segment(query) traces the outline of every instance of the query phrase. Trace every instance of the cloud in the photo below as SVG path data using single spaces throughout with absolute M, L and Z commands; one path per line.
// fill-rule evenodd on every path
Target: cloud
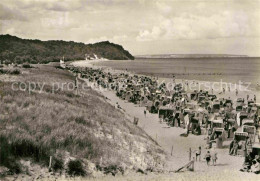
M 12 20 L 25 21 L 28 19 L 17 9 L 11 9 L 7 7 L 2 4 L 0 4 L 0 20 Z
M 4 34 L 9 33 L 24 38 L 48 40 L 55 39 L 70 40 L 80 42 L 92 43 L 109 40 L 109 41 L 121 44 L 129 49 L 130 52 L 143 54 L 156 51 L 164 53 L 168 47 L 168 52 L 178 51 L 182 53 L 189 52 L 195 50 L 201 53 L 201 51 L 210 52 L 213 50 L 221 50 L 216 43 L 219 39 L 224 39 L 227 41 L 221 41 L 221 47 L 227 47 L 226 50 L 230 50 L 228 46 L 238 45 L 240 41 L 240 48 L 246 41 L 250 48 L 244 49 L 251 52 L 259 47 L 260 25 L 259 1 L 253 0 L 235 0 L 221 1 L 209 0 L 207 1 L 195 0 L 93 0 L 1 0 L 0 11 L 0 31 Z M 178 42 L 178 46 L 182 47 L 175 46 L 175 42 Z
M 254 17 L 254 21 L 258 20 L 259 22 L 259 17 L 255 17 L 258 15 L 250 15 L 242 11 L 234 12 L 225 11 L 220 13 L 209 16 L 195 15 L 191 13 L 183 13 L 178 16 L 169 18 L 165 17 L 159 20 L 158 21 L 158 26 L 154 26 L 150 29 L 141 30 L 136 38 L 139 41 L 163 40 L 178 39 L 204 39 L 221 38 L 240 37 L 255 36 L 259 36 L 259 31 L 253 28 L 256 26 L 254 22 L 250 18 Z
M 163 13 L 167 14 L 171 12 L 172 10 L 171 6 L 170 6 L 163 2 L 157 1 L 155 3 L 158 9 Z
M 128 38 L 128 36 L 126 35 L 117 35 L 113 36 L 114 37 L 110 40 L 115 43 L 120 43 L 125 42 Z
M 47 2 L 45 6 L 47 10 L 58 11 L 66 12 L 67 11 L 73 11 L 81 9 L 83 6 L 82 7 L 82 2 L 79 0 L 70 1 L 68 0 L 62 0 L 64 1 Z
M 41 23 L 43 27 L 55 29 L 68 29 L 77 27 L 77 24 L 73 23 L 75 22 L 71 20 L 69 16 L 69 13 L 65 12 L 63 13 L 52 13 L 52 16 L 48 16 L 41 18 Z
M 142 30 L 140 31 L 138 37 L 137 35 L 137 40 L 140 41 L 146 41 L 157 40 L 160 36 L 161 38 L 162 33 L 164 30 L 165 29 L 158 26 L 154 26 L 151 31 L 146 30 Z

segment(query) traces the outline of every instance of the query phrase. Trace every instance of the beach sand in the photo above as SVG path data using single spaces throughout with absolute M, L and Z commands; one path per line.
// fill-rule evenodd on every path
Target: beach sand
M 132 174 L 124 176 L 119 176 L 111 180 L 182 180 L 231 180 L 229 181 L 237 180 L 260 180 L 260 175 L 256 175 L 252 173 L 245 173 L 238 170 L 242 168 L 244 158 L 237 156 L 230 156 L 228 153 L 228 146 L 230 141 L 224 141 L 224 149 L 214 149 L 218 154 L 217 166 L 208 166 L 203 158 L 207 150 L 205 148 L 206 142 L 205 135 L 196 136 L 191 134 L 187 137 L 182 137 L 179 135 L 186 132 L 183 128 L 169 127 L 164 123 L 159 123 L 159 119 L 157 114 L 153 114 L 147 113 L 146 118 L 144 115 L 144 111 L 145 107 L 141 107 L 125 101 L 118 98 L 113 91 L 107 90 L 100 91 L 98 87 L 95 89 L 108 98 L 108 100 L 113 106 L 117 103 L 121 106 L 127 116 L 132 120 L 136 117 L 140 119 L 138 125 L 140 127 L 158 143 L 165 151 L 167 155 L 167 160 L 166 173 L 151 173 L 147 175 Z M 193 150 L 192 157 L 195 157 L 195 149 L 196 151 L 200 145 L 202 148 L 202 152 L 201 161 L 195 162 L 195 171 L 193 172 L 188 171 L 177 173 L 173 173 L 173 171 L 183 166 L 189 162 L 189 148 Z M 76 62 L 72 65 L 79 65 L 82 67 L 97 67 L 92 65 L 92 62 L 82 62 L 78 63 Z M 217 97 L 231 97 L 232 100 L 236 98 L 235 92 L 232 91 L 225 94 L 221 94 Z M 245 92 L 240 91 L 238 96 L 246 98 L 246 94 L 254 95 L 254 92 Z M 106 71 L 121 72 L 117 70 L 112 70 L 106 67 Z M 105 180 L 110 180 L 109 177 L 106 177 Z M 171 150 L 173 147 L 172 156 L 171 154 Z M 168 81 L 173 81 L 169 79 Z

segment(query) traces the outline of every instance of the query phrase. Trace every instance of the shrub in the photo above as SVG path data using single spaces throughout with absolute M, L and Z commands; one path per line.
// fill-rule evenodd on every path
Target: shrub
M 24 68 L 32 68 L 32 66 L 30 64 L 26 63 L 21 66 Z
M 59 66 L 55 66 L 56 69 L 65 69 L 63 67 Z
M 119 167 L 116 165 L 111 165 L 109 166 L 104 168 L 104 174 L 108 174 L 111 173 L 114 177 L 118 172 L 122 172 L 120 173 L 124 174 L 124 172 L 123 168 Z
M 19 75 L 20 74 L 20 70 L 18 69 L 11 70 L 3 69 L 0 68 L 0 74 L 8 74 Z
M 64 166 L 64 162 L 63 162 L 62 158 L 60 158 L 54 157 L 53 162 L 53 166 L 52 167 L 55 172 L 59 170 L 63 170 Z
M 0 68 L 0 74 L 5 74 L 6 71 L 5 70 Z
M 76 123 L 86 125 L 86 122 L 83 116 L 79 117 L 78 116 L 75 120 Z
M 67 95 L 66 96 L 71 98 L 75 96 L 73 93 L 69 92 L 65 94 Z
M 20 74 L 20 70 L 19 69 L 15 69 L 11 71 L 10 74 L 19 75 Z
M 14 160 L 16 159 L 9 159 L 8 164 L 7 162 L 6 166 L 12 174 L 18 174 L 22 172 L 22 165 L 17 161 Z
M 145 174 L 145 173 L 142 169 L 138 168 L 136 172 L 139 173 Z
M 0 144 L 1 142 L 0 149 L 0 165 L 2 165 L 8 168 L 11 173 L 13 173 L 17 174 L 21 172 L 22 168 L 20 163 L 16 161 L 12 155 L 11 156 L 11 151 L 12 149 L 8 141 L 4 136 L 0 136 Z
M 81 161 L 79 160 L 71 160 L 70 162 L 69 160 L 68 167 L 68 174 L 72 176 L 82 176 L 86 175 L 86 173 L 84 169 Z

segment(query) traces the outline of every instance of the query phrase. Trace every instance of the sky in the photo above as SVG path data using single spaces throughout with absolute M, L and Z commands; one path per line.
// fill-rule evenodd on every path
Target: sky
M 107 40 L 111 42 L 120 44 L 133 55 L 158 54 L 232 54 L 254 56 L 260 56 L 260 0 L 0 0 L 0 34 L 8 34 L 28 39 L 53 40 L 60 40 L 73 41 L 87 43 L 93 43 Z

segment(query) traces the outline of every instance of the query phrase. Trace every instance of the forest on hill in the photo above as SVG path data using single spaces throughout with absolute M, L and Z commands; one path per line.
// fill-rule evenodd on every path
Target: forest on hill
M 12 63 L 20 64 L 25 63 L 30 63 L 34 64 L 39 63 L 48 63 L 54 61 L 59 61 L 64 55 L 65 61 L 78 60 L 82 60 L 86 58 L 87 55 L 90 58 L 103 58 L 111 60 L 126 60 L 130 59 L 133 60 L 134 58 L 131 54 L 120 45 L 112 43 L 108 41 L 99 42 L 94 44 L 89 44 L 79 43 L 71 41 L 52 40 L 46 41 L 36 40 L 22 39 L 15 36 L 7 35 L 0 35 L 0 61 L 7 64 Z

